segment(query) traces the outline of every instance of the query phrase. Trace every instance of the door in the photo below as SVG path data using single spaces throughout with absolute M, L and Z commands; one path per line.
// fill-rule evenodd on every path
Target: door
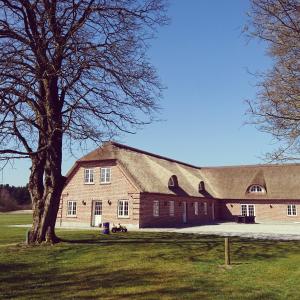
M 186 201 L 183 201 L 183 223 L 186 224 L 187 222 L 187 205 Z
M 94 201 L 93 216 L 93 226 L 98 227 L 102 222 L 102 201 Z

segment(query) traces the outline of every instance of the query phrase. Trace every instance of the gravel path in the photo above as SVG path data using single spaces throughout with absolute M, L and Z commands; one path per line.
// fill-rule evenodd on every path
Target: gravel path
M 191 227 L 179 228 L 162 228 L 140 229 L 141 231 L 156 232 L 168 232 L 189 233 L 200 234 L 207 235 L 208 234 L 224 236 L 236 236 L 263 239 L 290 240 L 300 240 L 300 223 L 286 224 L 248 224 L 226 223 L 218 223 L 220 224 L 207 225 Z

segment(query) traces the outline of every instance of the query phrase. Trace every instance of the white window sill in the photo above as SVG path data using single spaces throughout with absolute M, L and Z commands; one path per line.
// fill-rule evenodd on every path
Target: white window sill
M 107 185 L 111 184 L 111 182 L 100 182 L 101 185 Z
M 130 219 L 130 217 L 128 216 L 118 216 L 119 219 Z
M 85 185 L 94 185 L 96 183 L 92 182 L 84 182 Z
M 65 217 L 70 218 L 77 218 L 77 215 L 68 215 Z

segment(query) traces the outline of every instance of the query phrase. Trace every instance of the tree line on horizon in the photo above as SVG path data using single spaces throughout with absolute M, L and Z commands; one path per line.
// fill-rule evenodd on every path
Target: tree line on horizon
M 0 184 L 0 211 L 10 211 L 20 209 L 30 209 L 31 207 L 31 202 L 30 195 L 28 190 L 28 186 L 15 186 L 7 184 Z

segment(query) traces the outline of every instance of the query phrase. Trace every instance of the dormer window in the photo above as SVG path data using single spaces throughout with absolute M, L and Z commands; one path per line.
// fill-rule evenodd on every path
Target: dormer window
M 198 189 L 199 187 L 199 192 L 201 192 L 205 191 L 205 186 L 204 181 L 200 181 L 199 185 Z
M 248 190 L 248 193 L 259 194 L 265 193 L 265 191 L 266 193 L 265 188 L 260 185 L 251 185 Z
M 168 187 L 170 188 L 174 188 L 178 187 L 178 180 L 176 175 L 172 175 L 169 180 L 168 183 Z

